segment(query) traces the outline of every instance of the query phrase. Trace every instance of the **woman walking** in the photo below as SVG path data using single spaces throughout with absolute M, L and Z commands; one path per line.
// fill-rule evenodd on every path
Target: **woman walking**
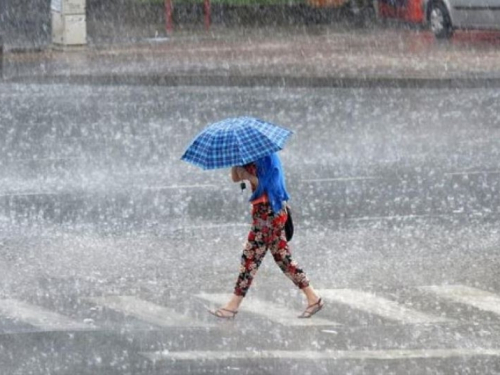
M 232 296 L 226 305 L 214 311 L 209 311 L 217 317 L 224 319 L 233 319 L 237 314 L 239 307 L 248 291 L 260 265 L 266 253 L 269 249 L 277 264 L 283 272 L 298 288 L 302 290 L 307 300 L 307 307 L 298 318 L 309 318 L 321 310 L 324 303 L 310 284 L 308 277 L 292 258 L 286 238 L 284 227 L 287 219 L 287 212 L 284 202 L 288 200 L 289 196 L 286 190 L 284 177 L 281 163 L 277 154 L 273 153 L 244 166 L 231 167 L 231 175 L 233 182 L 250 181 L 253 193 L 250 199 L 252 206 L 252 226 L 248 235 L 248 239 L 242 255 L 240 270 Z

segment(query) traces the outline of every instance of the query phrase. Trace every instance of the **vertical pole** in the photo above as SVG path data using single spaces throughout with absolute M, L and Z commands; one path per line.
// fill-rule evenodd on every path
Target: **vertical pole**
M 172 0 L 165 0 L 165 26 L 167 35 L 171 34 L 173 30 L 172 13 Z
M 375 12 L 375 16 L 376 20 L 379 20 L 380 18 L 380 14 L 379 1 L 381 0 L 373 0 L 372 5 Z
M 0 81 L 4 80 L 3 79 L 3 49 L 4 51 L 3 42 L 3 34 L 1 28 L 0 31 Z
M 211 17 L 210 0 L 204 0 L 205 20 L 205 29 L 208 31 L 210 27 Z

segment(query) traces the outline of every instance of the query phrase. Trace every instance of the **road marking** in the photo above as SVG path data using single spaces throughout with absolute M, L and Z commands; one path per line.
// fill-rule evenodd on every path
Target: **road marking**
M 239 228 L 243 227 L 245 228 L 249 228 L 249 224 L 243 223 L 230 223 L 226 224 L 209 224 L 205 225 L 185 226 L 175 228 L 175 230 L 183 231 L 200 230 L 209 230 L 213 229 L 232 228 Z
M 408 219 L 431 218 L 439 218 L 455 216 L 458 213 L 454 212 L 455 213 L 443 214 L 435 214 L 407 215 L 403 215 L 381 216 L 368 216 L 351 218 L 343 219 L 349 221 L 361 221 L 384 220 L 399 220 Z
M 372 180 L 381 179 L 381 177 L 371 176 L 362 176 L 360 177 L 342 177 L 334 178 L 312 179 L 304 179 L 299 181 L 303 183 L 326 182 L 338 182 L 357 181 Z
M 423 313 L 408 308 L 394 301 L 365 292 L 349 289 L 323 289 L 317 291 L 324 299 L 343 304 L 355 309 L 361 310 L 368 313 L 380 316 L 386 319 L 399 322 L 405 324 L 422 324 L 435 323 L 452 322 L 452 320 L 441 317 Z
M 344 359 L 353 360 L 398 360 L 428 358 L 437 358 L 441 359 L 457 357 L 490 356 L 500 356 L 500 349 L 422 349 L 420 350 L 376 350 L 344 351 L 329 350 L 321 351 L 288 351 L 280 350 L 248 351 L 182 351 L 142 352 L 140 354 L 153 362 L 170 360 L 175 361 L 226 360 L 243 359 L 277 359 L 300 360 L 340 360 Z
M 445 175 L 452 176 L 474 175 L 483 175 L 496 174 L 500 174 L 500 171 L 496 171 L 492 170 L 494 171 L 473 171 L 453 172 L 448 172 L 444 173 Z
M 101 297 L 89 298 L 88 300 L 98 305 L 124 314 L 155 325 L 163 327 L 210 327 L 212 324 L 197 321 L 187 316 L 176 313 L 174 310 L 145 301 L 132 296 L 109 296 L 105 297 Z
M 145 190 L 173 190 L 192 189 L 216 188 L 220 190 L 221 187 L 217 185 L 211 184 L 194 184 L 190 185 L 172 185 L 158 186 L 146 187 Z
M 55 161 L 76 160 L 80 160 L 85 161 L 86 159 L 82 157 L 47 157 L 45 158 L 27 158 L 11 159 L 7 161 L 7 163 L 12 162 L 16 163 L 19 162 L 36 162 Z M 80 140 L 82 138 L 78 137 L 73 137 L 71 138 Z
M 269 301 L 265 301 L 250 297 L 251 298 L 246 298 L 240 310 L 243 311 L 247 311 L 265 318 L 267 319 L 286 326 L 338 326 L 339 323 L 320 318 L 316 316 L 312 319 L 300 319 L 296 317 L 301 313 L 288 308 L 282 307 Z M 228 302 L 231 297 L 231 294 L 216 294 L 200 293 L 195 296 L 220 306 Z
M 30 325 L 45 331 L 87 330 L 91 330 L 95 329 L 91 325 L 75 321 L 65 316 L 25 302 L 13 299 L 0 299 L 0 315 L 18 322 Z
M 11 197 L 22 197 L 41 196 L 49 196 L 66 195 L 70 193 L 58 192 L 26 192 L 24 193 L 12 193 L 0 194 L 0 198 Z
M 176 185 L 166 186 L 146 187 L 142 190 L 152 191 L 173 190 L 196 189 L 219 189 L 221 186 L 207 184 L 199 185 Z M 14 192 L 10 193 L 0 194 L 0 198 L 11 197 L 21 197 L 42 196 L 46 196 L 67 195 L 71 193 L 65 192 Z
M 460 285 L 449 285 L 447 286 L 428 286 L 420 287 L 419 289 L 426 292 L 429 292 L 449 300 L 455 302 L 472 306 L 481 310 L 491 312 L 500 316 L 500 297 L 492 293 L 471 287 Z

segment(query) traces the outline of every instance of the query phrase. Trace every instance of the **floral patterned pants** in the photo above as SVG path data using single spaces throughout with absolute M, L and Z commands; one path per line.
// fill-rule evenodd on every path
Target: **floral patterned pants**
M 261 203 L 253 206 L 252 213 L 253 221 L 251 230 L 248 236 L 248 240 L 244 249 L 241 261 L 240 272 L 235 286 L 234 293 L 239 296 L 245 296 L 268 249 L 270 250 L 277 264 L 287 277 L 291 279 L 298 288 L 302 289 L 309 286 L 309 281 L 303 270 L 299 268 L 297 264 L 292 258 L 286 239 L 284 227 L 287 217 L 285 209 L 275 214 L 268 203 Z

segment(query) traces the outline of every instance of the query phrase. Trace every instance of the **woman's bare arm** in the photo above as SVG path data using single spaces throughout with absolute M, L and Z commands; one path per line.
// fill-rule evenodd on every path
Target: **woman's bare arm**
M 242 167 L 231 167 L 231 177 L 233 182 L 237 182 L 241 181 L 239 174 L 239 170 L 238 169 Z
M 231 168 L 231 177 L 233 182 L 238 182 L 246 180 L 250 181 L 251 185 L 257 186 L 258 184 L 258 178 L 255 176 L 246 171 L 246 169 L 242 167 L 238 166 Z

